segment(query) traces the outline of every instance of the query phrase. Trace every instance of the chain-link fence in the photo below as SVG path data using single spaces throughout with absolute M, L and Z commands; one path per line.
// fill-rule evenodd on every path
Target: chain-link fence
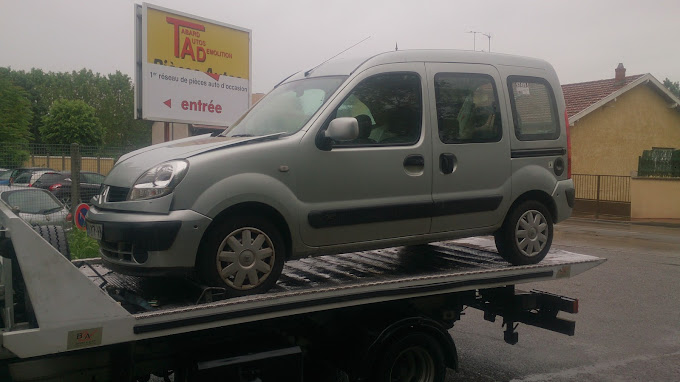
M 98 193 L 104 179 L 120 156 L 135 148 L 81 146 L 76 144 L 68 145 L 29 144 L 27 145 L 3 145 L 3 149 L 0 153 L 0 199 L 26 221 L 33 225 L 70 225 L 73 213 L 78 204 L 88 201 Z

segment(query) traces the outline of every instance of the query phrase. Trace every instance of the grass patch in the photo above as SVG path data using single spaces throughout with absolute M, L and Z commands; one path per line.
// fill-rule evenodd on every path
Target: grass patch
M 67 233 L 69 246 L 72 259 L 82 259 L 99 257 L 99 245 L 97 241 L 87 236 L 87 233 L 74 227 Z

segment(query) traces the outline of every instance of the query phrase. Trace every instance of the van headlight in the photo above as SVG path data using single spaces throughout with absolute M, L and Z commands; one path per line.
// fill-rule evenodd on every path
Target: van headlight
M 137 179 L 129 195 L 128 200 L 139 200 L 157 198 L 171 193 L 184 177 L 188 169 L 188 162 L 181 160 L 175 160 L 160 164 L 150 169 Z

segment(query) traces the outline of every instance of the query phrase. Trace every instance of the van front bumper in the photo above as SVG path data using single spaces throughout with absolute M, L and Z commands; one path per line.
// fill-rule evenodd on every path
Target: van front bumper
M 195 263 L 195 257 L 203 234 L 211 222 L 210 218 L 191 210 L 172 211 L 168 214 L 135 213 L 106 210 L 92 206 L 86 217 L 87 224 L 101 224 L 100 254 L 104 262 L 116 270 L 125 273 L 138 275 L 143 274 L 161 274 L 174 273 L 166 271 L 193 268 Z

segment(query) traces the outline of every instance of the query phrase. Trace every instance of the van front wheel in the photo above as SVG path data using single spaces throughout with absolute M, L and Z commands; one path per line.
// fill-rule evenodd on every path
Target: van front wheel
M 545 257 L 550 249 L 553 237 L 553 226 L 552 217 L 545 206 L 537 201 L 525 201 L 513 209 L 507 217 L 503 225 L 494 236 L 497 250 L 502 257 L 514 265 L 520 265 L 537 264 Z
M 234 297 L 262 293 L 274 286 L 281 273 L 285 259 L 285 246 L 282 238 L 275 226 L 265 219 L 257 216 L 242 216 L 227 219 L 213 228 L 208 234 L 204 240 L 199 251 L 197 269 L 202 279 L 211 286 L 224 287 L 229 297 Z

